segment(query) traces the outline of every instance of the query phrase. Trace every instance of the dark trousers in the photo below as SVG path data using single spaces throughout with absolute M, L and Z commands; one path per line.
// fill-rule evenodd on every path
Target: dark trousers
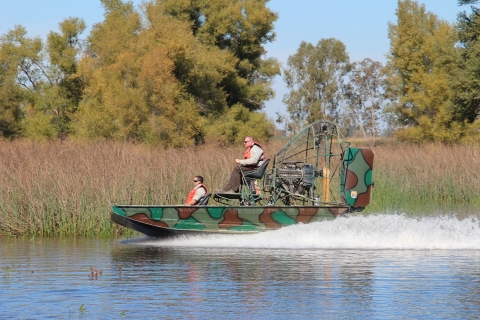
M 242 177 L 241 171 L 244 171 L 243 172 L 252 170 L 253 169 L 247 167 L 241 166 L 236 166 L 232 172 L 229 179 L 227 185 L 222 189 L 226 191 L 232 190 L 236 192 L 238 192 L 242 181 L 241 177 Z

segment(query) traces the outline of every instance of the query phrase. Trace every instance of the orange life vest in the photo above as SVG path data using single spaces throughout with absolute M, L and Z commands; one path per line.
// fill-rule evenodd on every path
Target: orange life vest
M 250 159 L 251 156 L 250 151 L 253 146 L 256 145 L 262 149 L 262 151 L 264 150 L 261 145 L 256 142 L 254 142 L 252 146 L 248 147 L 244 153 L 244 159 Z M 263 151 L 261 158 L 260 156 L 260 161 L 265 161 L 266 157 L 264 152 Z M 252 169 L 258 166 L 256 165 L 251 165 L 253 166 L 248 166 L 248 168 Z
M 192 200 L 196 192 L 199 187 L 203 187 L 205 190 L 206 194 L 208 193 L 208 189 L 207 188 L 204 184 L 201 184 L 192 189 L 188 195 L 186 200 L 185 203 L 187 203 L 191 200 Z

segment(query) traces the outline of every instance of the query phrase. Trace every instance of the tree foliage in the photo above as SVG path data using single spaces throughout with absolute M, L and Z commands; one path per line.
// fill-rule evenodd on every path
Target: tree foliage
M 459 121 L 464 121 L 472 124 L 475 120 L 480 121 L 480 85 L 479 81 L 480 67 L 480 9 L 474 6 L 479 1 L 473 0 L 458 0 L 459 5 L 471 4 L 471 14 L 464 12 L 459 13 L 457 26 L 460 45 L 459 47 L 460 59 L 459 63 L 460 69 L 457 77 L 454 82 L 455 119 Z
M 6 86 L 1 90 L 12 93 L 9 102 L 16 101 L 15 107 L 8 103 L 4 106 L 10 105 L 11 119 L 18 121 L 23 112 L 22 126 L 24 134 L 29 137 L 39 139 L 45 137 L 49 138 L 64 137 L 69 133 L 71 118 L 81 97 L 82 83 L 76 76 L 77 56 L 81 46 L 78 36 L 85 30 L 85 24 L 82 20 L 75 18 L 69 18 L 60 23 L 61 33 L 50 32 L 46 46 L 39 37 L 29 38 L 24 27 L 17 26 L 1 38 L 1 55 L 4 62 L 3 74 L 7 75 Z M 18 88 L 13 88 L 13 83 L 17 84 Z
M 51 121 L 55 126 L 57 134 L 64 137 L 71 132 L 71 124 L 72 118 L 82 97 L 83 89 L 84 88 L 83 81 L 77 74 L 78 68 L 78 57 L 82 49 L 83 42 L 80 37 L 86 27 L 83 20 L 76 18 L 70 18 L 59 23 L 61 33 L 54 32 L 50 32 L 47 38 L 47 46 L 46 50 L 49 57 L 50 64 L 49 66 L 50 70 L 54 75 L 51 81 L 53 84 L 50 88 L 52 102 L 50 107 L 53 115 Z
M 331 38 L 327 39 L 321 39 L 316 46 L 302 41 L 296 53 L 288 58 L 287 67 L 284 71 L 284 80 L 290 92 L 284 95 L 283 101 L 287 106 L 287 110 L 290 114 L 296 128 L 300 128 L 304 126 L 306 121 L 309 123 L 322 118 L 330 119 L 335 121 L 339 121 L 339 106 L 343 98 L 341 90 L 345 76 L 350 68 L 349 59 L 345 46 L 341 41 Z
M 368 58 L 358 62 L 354 62 L 351 66 L 351 70 L 349 74 L 349 82 L 344 86 L 345 97 L 347 101 L 347 107 L 348 113 L 354 115 L 355 121 L 358 125 L 364 136 L 372 147 L 374 144 L 375 138 L 379 133 L 380 111 L 383 105 L 384 98 L 382 89 L 383 81 L 381 70 L 383 66 L 380 62 L 374 61 Z
M 99 0 L 104 8 L 104 20 L 94 26 L 86 39 L 81 38 L 86 26 L 81 18 L 68 18 L 59 23 L 58 31 L 49 33 L 46 39 L 28 36 L 24 27 L 16 26 L 0 38 L 0 138 L 28 137 L 34 139 L 56 139 L 76 136 L 91 139 L 111 139 L 141 142 L 168 147 L 180 147 L 201 143 L 207 138 L 213 138 L 223 145 L 239 142 L 246 135 L 252 135 L 265 142 L 274 132 L 273 122 L 261 110 L 274 94 L 271 83 L 280 70 L 278 60 L 266 57 L 264 45 L 275 39 L 274 23 L 279 17 L 267 7 L 268 0 L 147 0 L 137 9 L 130 0 Z M 450 142 L 475 140 L 480 133 L 480 41 L 480 9 L 475 6 L 480 0 L 457 0 L 460 5 L 472 4 L 470 13 L 459 13 L 457 26 L 444 21 L 413 0 L 398 0 L 397 21 L 389 24 L 390 49 L 382 73 L 380 63 L 367 59 L 351 64 L 344 44 L 335 38 L 322 39 L 315 45 L 302 41 L 296 53 L 289 57 L 284 73 L 284 79 L 289 91 L 283 98 L 292 121 L 284 121 L 293 132 L 322 117 L 337 122 L 347 136 L 359 129 L 372 145 L 379 132 L 379 120 L 381 108 L 391 130 L 402 140 L 421 142 L 435 141 Z
M 143 142 L 168 147 L 180 147 L 202 142 L 209 126 L 216 125 L 233 106 L 245 108 L 255 114 L 248 118 L 256 124 L 256 116 L 272 123 L 260 110 L 273 95 L 271 80 L 279 72 L 278 61 L 265 58 L 264 44 L 274 39 L 273 23 L 278 17 L 265 6 L 267 1 L 249 0 L 150 1 L 142 3 L 142 11 L 138 11 L 130 1 L 114 0 L 100 0 L 105 10 L 103 21 L 95 25 L 85 41 L 79 37 L 86 27 L 82 19 L 69 18 L 59 23 L 59 32 L 49 32 L 46 42 L 37 37 L 28 37 L 24 28 L 19 25 L 0 38 L 0 135 L 6 137 L 25 136 L 36 139 L 76 136 L 92 139 L 114 139 Z M 232 138 L 218 137 L 227 141 Z
M 20 134 L 20 128 L 21 112 L 20 105 L 23 97 L 22 92 L 16 82 L 16 65 L 11 61 L 10 56 L 5 53 L 5 51 L 0 49 L 0 137 L 13 138 Z
M 233 144 L 241 145 L 241 144 L 245 136 L 254 136 L 257 141 L 267 141 L 272 137 L 274 130 L 274 124 L 266 117 L 265 113 L 260 113 L 252 112 L 244 106 L 240 104 L 236 104 L 229 109 L 225 114 L 220 117 L 210 129 L 211 136 L 215 136 L 221 146 L 230 146 Z
M 235 72 L 228 74 L 222 81 L 220 85 L 227 95 L 227 105 L 231 106 L 240 103 L 250 110 L 259 110 L 264 106 L 264 102 L 275 96 L 271 86 L 271 79 L 279 73 L 279 65 L 277 60 L 263 57 L 266 52 L 263 45 L 274 40 L 273 24 L 279 16 L 271 11 L 266 7 L 267 0 L 157 0 L 154 6 L 158 16 L 162 14 L 177 18 L 189 24 L 192 33 L 202 44 L 230 52 L 235 58 Z
M 86 88 L 78 119 L 77 133 L 81 136 L 109 138 L 142 141 L 165 146 L 182 147 L 202 139 L 205 115 L 215 111 L 222 112 L 225 106 L 226 94 L 220 86 L 221 80 L 234 71 L 235 58 L 227 52 L 202 44 L 193 36 L 187 23 L 161 14 L 153 4 L 146 4 L 147 27 L 142 27 L 140 14 L 126 5 L 107 9 L 105 21 L 95 26 L 89 38 L 89 48 L 93 54 L 82 59 L 81 75 L 86 79 Z
M 452 91 L 449 81 L 455 74 L 456 56 L 454 45 L 456 41 L 455 27 L 445 21 L 441 20 L 435 15 L 426 11 L 425 7 L 412 0 L 399 0 L 397 11 L 397 24 L 389 23 L 390 49 L 386 69 L 386 88 L 388 96 L 396 105 L 394 111 L 399 129 L 397 133 L 399 138 L 412 141 L 439 141 L 450 142 L 458 140 L 463 134 L 463 122 L 456 121 L 452 111 Z

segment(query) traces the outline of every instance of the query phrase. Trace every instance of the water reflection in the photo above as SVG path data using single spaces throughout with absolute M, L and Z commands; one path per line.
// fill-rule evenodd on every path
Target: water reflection
M 0 319 L 106 319 L 143 317 L 148 318 L 232 318 L 237 319 L 290 318 L 294 316 L 300 318 L 474 318 L 480 316 L 480 245 L 477 220 L 429 219 L 397 217 L 358 218 L 319 225 L 301 225 L 275 232 L 246 237 L 200 237 L 180 238 L 167 241 L 141 238 L 125 240 L 103 239 L 28 239 L 0 238 Z M 103 272 L 92 278 L 91 269 Z
M 142 258 L 144 263 L 153 263 L 157 271 L 172 274 L 175 280 L 171 284 L 179 290 L 185 290 L 185 300 L 172 303 L 188 306 L 198 302 L 232 306 L 265 312 L 265 306 L 280 308 L 272 313 L 291 312 L 310 316 L 336 317 L 339 313 L 349 317 L 375 317 L 396 314 L 424 316 L 432 314 L 437 310 L 439 316 L 457 316 L 480 312 L 477 304 L 471 305 L 464 297 L 462 281 L 471 281 L 460 277 L 458 270 L 465 269 L 467 261 L 471 262 L 472 254 L 478 258 L 478 252 L 426 251 L 354 250 L 268 250 L 250 249 L 145 247 L 141 245 L 126 250 L 112 251 L 112 261 L 137 264 Z M 468 304 L 459 309 L 460 301 L 452 298 L 450 292 L 446 303 L 445 285 Z M 458 307 L 439 310 L 439 300 L 442 306 L 450 305 Z M 212 299 L 212 290 L 220 294 Z M 469 295 L 478 297 L 478 292 L 472 291 Z M 470 277 L 478 277 L 478 273 L 469 273 Z

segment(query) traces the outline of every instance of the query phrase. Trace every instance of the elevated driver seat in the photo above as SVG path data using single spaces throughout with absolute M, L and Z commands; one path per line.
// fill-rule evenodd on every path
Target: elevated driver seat
M 267 167 L 271 159 L 266 159 L 260 166 L 252 170 L 245 171 L 241 171 L 242 188 L 241 192 L 237 193 L 215 193 L 213 199 L 218 202 L 220 202 L 224 199 L 228 201 L 229 200 L 240 200 L 242 204 L 246 199 L 251 199 L 245 201 L 249 202 L 253 198 L 258 198 L 256 192 L 254 184 L 254 180 L 260 180 L 264 175 Z M 246 191 L 243 186 L 249 186 Z
M 242 179 L 247 186 L 249 186 L 251 193 L 255 193 L 254 181 L 262 179 L 265 173 L 267 167 L 270 161 L 270 159 L 266 159 L 260 166 L 252 170 L 244 171 L 242 171 Z

